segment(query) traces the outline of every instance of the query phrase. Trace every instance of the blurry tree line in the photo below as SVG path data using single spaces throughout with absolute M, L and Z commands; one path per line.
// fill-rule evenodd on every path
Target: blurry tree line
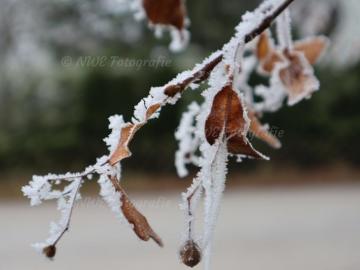
M 31 169 L 35 172 L 75 169 L 94 162 L 95 158 L 108 152 L 102 139 L 109 134 L 107 117 L 114 114 L 123 114 L 125 119 L 130 120 L 133 107 L 149 91 L 150 87 L 164 84 L 175 76 L 178 72 L 191 67 L 219 47 L 232 36 L 234 29 L 244 11 L 257 5 L 248 1 L 212 1 L 199 0 L 187 1 L 191 26 L 192 39 L 190 47 L 183 53 L 176 55 L 170 54 L 167 49 L 168 37 L 157 40 L 144 24 L 134 21 L 130 15 L 105 13 L 101 19 L 114 25 L 110 30 L 103 25 L 103 35 L 97 40 L 97 32 L 86 30 L 87 23 L 80 23 L 78 9 L 67 1 L 60 1 L 54 9 L 47 8 L 46 20 L 49 25 L 59 25 L 74 20 L 74 32 L 79 31 L 78 44 L 76 35 L 65 42 L 58 34 L 55 38 L 43 38 L 40 43 L 52 52 L 53 65 L 45 72 L 24 78 L 19 75 L 0 79 L 0 171 Z M 281 130 L 282 149 L 274 151 L 266 146 L 256 142 L 260 149 L 271 157 L 274 163 L 304 166 L 324 165 L 340 161 L 356 166 L 360 164 L 360 144 L 358 140 L 360 133 L 360 64 L 350 68 L 338 70 L 326 65 L 317 70 L 321 84 L 321 90 L 314 95 L 312 99 L 293 107 L 286 107 L 274 114 L 265 115 L 263 122 L 269 122 L 275 131 Z M 174 171 L 173 160 L 177 146 L 173 134 L 179 122 L 180 112 L 184 110 L 191 100 L 201 99 L 200 91 L 188 90 L 177 105 L 164 108 L 160 118 L 153 121 L 138 133 L 131 147 L 134 157 L 125 161 L 125 165 L 137 170 Z M 65 66 L 60 63 L 64 56 L 69 56 L 74 61 L 85 55 L 127 58 L 132 59 L 156 59 L 160 56 L 169 60 L 171 64 L 154 69 L 148 66 L 137 67 L 89 67 Z M 119 28 L 122 24 L 130 25 L 127 32 Z M 255 75 L 250 79 L 255 82 L 262 79 Z M 24 83 L 16 84 L 21 79 Z

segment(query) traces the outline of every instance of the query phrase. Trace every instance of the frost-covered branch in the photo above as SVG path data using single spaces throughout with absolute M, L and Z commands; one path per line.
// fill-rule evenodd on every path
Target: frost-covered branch
M 64 218 L 60 223 L 59 228 L 53 229 L 47 245 L 40 245 L 46 254 L 55 255 L 55 245 L 68 228 L 73 206 L 81 183 L 94 174 L 99 176 L 100 194 L 113 212 L 133 229 L 134 233 L 143 241 L 154 240 L 159 246 L 163 245 L 162 241 L 149 224 L 146 218 L 133 205 L 121 184 L 121 161 L 131 156 L 130 145 L 136 133 L 150 120 L 159 116 L 162 107 L 175 104 L 187 88 L 196 89 L 203 83 L 207 82 L 208 88 L 201 93 L 204 99 L 202 104 L 192 103 L 184 114 L 175 136 L 179 143 L 179 149 L 176 155 L 176 167 L 181 178 L 187 175 L 186 165 L 193 164 L 200 168 L 190 188 L 183 195 L 182 208 L 185 214 L 185 223 L 184 244 L 179 252 L 182 262 L 191 267 L 197 265 L 204 256 L 206 270 L 210 269 L 210 258 L 215 226 L 220 207 L 220 203 L 225 186 L 228 160 L 235 155 L 239 162 L 244 158 L 268 160 L 268 157 L 256 150 L 249 138 L 250 133 L 276 149 L 282 144 L 259 119 L 264 112 L 273 112 L 282 107 L 287 97 L 287 105 L 293 105 L 310 96 L 320 87 L 312 67 L 324 52 L 328 42 L 326 38 L 319 37 L 293 42 L 291 33 L 290 16 L 287 9 L 294 0 L 267 0 L 254 11 L 244 14 L 231 40 L 191 70 L 182 72 L 175 78 L 163 86 L 151 88 L 149 95 L 141 100 L 135 107 L 131 121 L 125 122 L 122 116 L 117 115 L 109 117 L 111 133 L 104 140 L 108 147 L 109 153 L 96 161 L 95 165 L 89 167 L 80 173 L 59 175 L 36 176 L 23 190 L 24 194 L 30 198 L 32 205 L 40 204 L 43 200 L 56 199 L 65 203 L 61 208 Z M 203 196 L 205 207 L 204 226 L 202 239 L 196 239 L 194 227 L 197 206 Z M 269 79 L 269 86 L 249 86 L 249 76 L 256 71 Z M 277 25 L 277 43 L 272 39 L 270 26 L 276 19 Z M 62 181 L 70 183 L 62 192 L 53 188 Z

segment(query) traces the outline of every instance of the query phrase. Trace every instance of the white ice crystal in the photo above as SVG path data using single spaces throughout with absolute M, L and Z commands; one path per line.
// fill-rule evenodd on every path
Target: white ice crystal
M 244 57 L 243 59 L 239 60 L 239 71 L 235 77 L 234 78 L 233 87 L 238 90 L 242 92 L 244 97 L 244 101 L 248 104 L 253 104 L 254 100 L 253 99 L 253 90 L 248 83 L 251 74 L 255 68 L 255 67 L 257 63 L 256 57 L 252 56 L 247 56 L 249 57 Z
M 184 50 L 188 45 L 190 38 L 190 33 L 189 31 L 184 29 L 185 30 L 180 31 L 177 29 L 173 27 L 170 27 L 171 42 L 169 46 L 170 50 L 174 52 L 180 52 Z
M 291 50 L 292 48 L 292 41 L 291 24 L 291 20 L 289 10 L 285 10 L 278 18 L 276 22 L 278 42 L 281 50 L 287 48 Z
M 179 148 L 175 155 L 175 163 L 178 175 L 181 177 L 184 177 L 188 175 L 188 171 L 186 167 L 187 164 L 192 163 L 198 166 L 198 158 L 193 154 L 199 146 L 200 140 L 196 135 L 195 130 L 196 132 L 195 119 L 198 114 L 200 110 L 200 106 L 195 102 L 194 102 L 189 105 L 187 112 L 183 113 L 181 121 L 179 126 L 175 134 L 175 138 L 179 141 Z
M 256 111 L 263 112 L 274 112 L 278 110 L 282 107 L 284 99 L 286 98 L 286 93 L 283 87 L 275 87 L 280 84 L 279 83 L 278 77 L 273 77 L 273 82 L 272 82 L 270 87 L 267 87 L 263 85 L 260 85 L 255 88 L 255 94 L 262 98 L 263 99 L 259 102 L 254 103 L 254 107 Z
M 111 132 L 108 137 L 104 138 L 104 141 L 108 147 L 110 154 L 114 152 L 115 151 L 118 144 L 121 133 L 121 131 L 124 125 L 125 124 L 122 116 L 118 115 L 114 115 L 109 117 L 109 128 L 111 131 Z
M 105 202 L 106 202 L 108 206 L 115 214 L 117 218 L 121 221 L 125 221 L 125 219 L 122 212 L 121 211 L 121 199 L 120 201 L 121 194 L 115 190 L 114 186 L 113 185 L 107 175 L 101 175 L 99 178 L 98 183 L 100 186 L 100 194 Z

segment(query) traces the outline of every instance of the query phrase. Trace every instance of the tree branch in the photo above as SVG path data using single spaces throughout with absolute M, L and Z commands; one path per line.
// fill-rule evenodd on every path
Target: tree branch
M 222 53 L 210 62 L 206 64 L 203 68 L 182 81 L 174 85 L 170 85 L 165 88 L 165 94 L 173 98 L 177 93 L 183 92 L 191 83 L 200 83 L 208 78 L 212 70 L 221 62 L 223 58 L 223 54 Z M 264 19 L 261 24 L 250 32 L 251 33 L 246 34 L 244 40 L 245 44 L 250 42 L 264 31 L 271 26 L 271 25 L 275 20 L 294 0 L 286 0 L 282 5 L 278 7 L 275 11 Z
M 198 84 L 208 79 L 210 74 L 214 69 L 223 59 L 223 52 L 220 51 L 213 54 L 199 66 L 195 67 L 188 76 L 188 72 L 184 72 L 178 75 L 178 77 L 164 86 L 157 89 L 157 90 L 161 89 L 162 94 L 166 94 L 158 100 L 154 100 L 151 94 L 142 100 L 143 101 L 149 100 L 150 102 L 149 106 L 144 106 L 145 113 L 141 112 L 142 120 L 135 123 L 128 123 L 122 130 L 116 151 L 112 154 L 109 160 L 109 164 L 113 166 L 124 159 L 131 156 L 131 152 L 129 151 L 128 146 L 137 131 L 146 124 L 159 109 L 169 103 L 173 104 L 176 100 L 172 99 L 183 92 L 188 86 L 194 83 Z M 269 27 L 274 21 L 294 0 L 285 0 L 285 1 L 266 17 L 265 17 L 261 23 L 248 33 L 243 36 L 244 42 L 245 44 L 251 41 Z M 134 118 L 138 120 L 137 113 L 137 107 L 139 104 L 135 108 Z M 262 12 L 268 12 L 267 10 Z

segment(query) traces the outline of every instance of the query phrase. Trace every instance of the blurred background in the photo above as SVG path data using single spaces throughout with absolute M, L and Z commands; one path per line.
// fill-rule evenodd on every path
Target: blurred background
M 181 71 L 191 68 L 230 39 L 242 13 L 256 7 L 260 1 L 212 0 L 187 1 L 190 20 L 191 42 L 188 48 L 180 54 L 173 54 L 168 50 L 169 36 L 157 40 L 144 21 L 136 22 L 127 2 L 119 0 L 58 0 L 1 0 L 0 7 L 0 211 L 1 215 L 0 246 L 0 269 L 21 269 L 26 264 L 27 269 L 45 269 L 119 267 L 126 269 L 142 269 L 146 266 L 151 269 L 185 269 L 178 262 L 176 255 L 182 223 L 182 215 L 177 206 L 181 191 L 190 183 L 191 177 L 184 180 L 177 179 L 174 164 L 174 154 L 177 148 L 174 136 L 182 112 L 190 102 L 201 98 L 199 92 L 188 91 L 177 105 L 164 108 L 160 118 L 143 128 L 131 146 L 133 157 L 124 162 L 124 184 L 142 203 L 144 211 L 162 236 L 167 246 L 160 251 L 151 244 L 138 243 L 128 229 L 119 225 L 106 208 L 95 196 L 98 190 L 95 182 L 82 193 L 90 199 L 76 209 L 71 233 L 65 237 L 58 258 L 51 264 L 35 254 L 28 244 L 45 238 L 49 221 L 56 218 L 55 205 L 50 204 L 31 210 L 21 193 L 21 186 L 31 179 L 31 175 L 81 170 L 107 151 L 102 139 L 108 134 L 108 116 L 122 113 L 125 119 L 130 119 L 135 104 L 148 93 L 150 87 L 163 85 Z M 263 122 L 268 122 L 273 129 L 281 131 L 282 149 L 276 151 L 254 140 L 255 146 L 271 157 L 271 162 L 246 161 L 240 164 L 231 164 L 228 187 L 218 227 L 213 269 L 290 269 L 358 270 L 360 266 L 359 252 L 360 248 L 360 105 L 360 29 L 357 25 L 360 8 L 359 0 L 302 0 L 293 5 L 294 34 L 296 38 L 323 33 L 330 37 L 332 46 L 316 69 L 322 87 L 311 99 L 293 107 L 285 107 L 275 114 L 265 115 Z M 251 78 L 252 85 L 263 82 L 263 78 L 254 74 Z M 105 65 L 98 64 L 105 59 Z

